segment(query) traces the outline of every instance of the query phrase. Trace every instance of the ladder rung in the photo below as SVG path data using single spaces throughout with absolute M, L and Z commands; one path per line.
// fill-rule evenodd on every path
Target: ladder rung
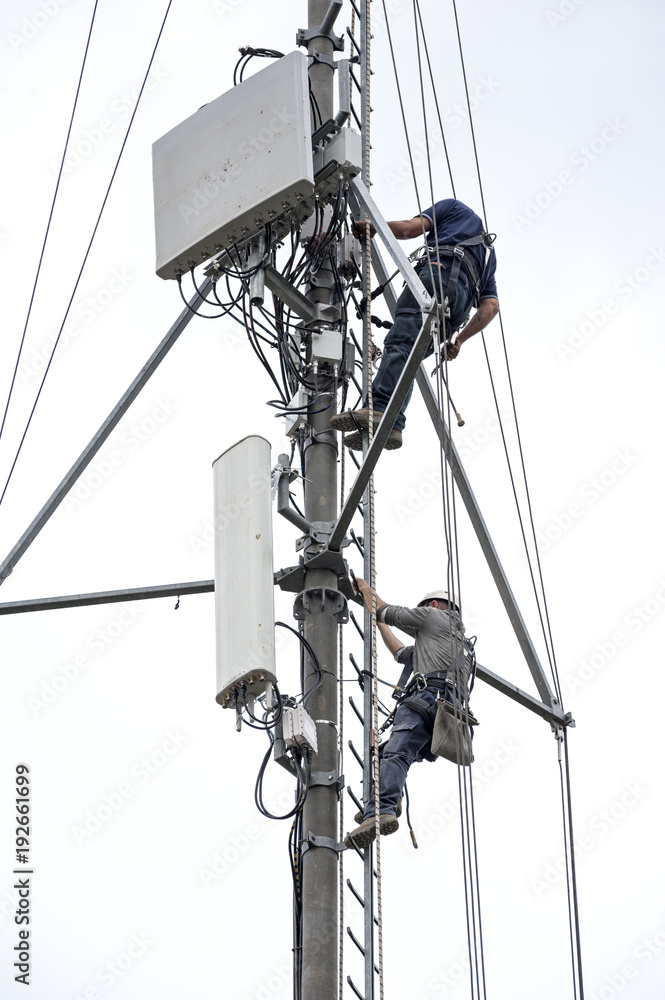
M 358 810 L 363 811 L 363 807 L 360 801 L 355 795 L 352 790 L 350 786 L 347 786 L 347 791 L 350 797 L 356 806 Z
M 349 610 L 350 617 L 358 632 L 364 641 L 364 631 L 359 624 L 352 610 Z M 358 669 L 354 661 L 352 660 L 356 666 L 356 669 Z
M 352 989 L 356 996 L 361 1000 L 365 1000 L 364 996 L 360 992 L 356 987 L 352 980 L 350 976 L 347 976 L 347 982 Z
M 351 939 L 358 948 L 363 956 L 365 958 L 365 948 L 362 946 L 353 933 L 350 927 L 347 927 L 347 933 Z M 374 971 L 379 975 L 379 967 L 374 963 Z
M 364 910 L 364 900 L 355 888 L 349 879 L 347 879 L 346 883 L 348 887 L 354 896 L 363 908 Z M 373 920 L 375 925 L 378 926 L 378 918 L 374 915 Z
M 365 954 L 365 948 L 363 947 L 355 936 L 351 928 L 347 926 L 347 933 L 350 938 L 359 950 L 364 958 Z
M 357 762 L 361 768 L 364 768 L 363 760 L 356 750 L 351 740 L 349 740 L 348 743 L 349 748 L 354 756 Z
M 364 726 L 364 717 L 360 711 L 356 706 L 351 696 L 349 696 L 349 702 L 354 712 L 358 718 L 362 726 Z

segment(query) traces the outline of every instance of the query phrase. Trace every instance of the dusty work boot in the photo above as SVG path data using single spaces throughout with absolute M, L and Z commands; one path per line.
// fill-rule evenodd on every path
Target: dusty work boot
M 354 410 L 348 410 L 331 417 L 330 423 L 333 428 L 338 431 L 357 431 L 359 427 L 365 428 L 369 427 L 369 422 L 370 410 L 367 406 Z M 373 417 L 374 427 L 378 426 L 378 424 L 383 416 L 383 411 L 373 410 Z
M 344 444 L 349 448 L 353 450 L 362 450 L 362 432 L 357 430 L 355 432 L 345 434 L 344 439 Z M 384 450 L 396 450 L 402 446 L 402 433 L 400 430 L 392 429 L 384 446 Z
M 359 825 L 364 822 L 364 814 L 362 811 L 358 811 L 354 817 L 354 822 Z M 402 796 L 400 795 L 397 802 L 396 811 L 396 817 L 400 817 L 402 813 Z
M 361 823 L 357 828 L 346 835 L 344 842 L 347 847 L 351 848 L 354 846 L 360 848 L 364 848 L 374 841 L 376 834 L 376 824 L 374 816 L 370 816 Z M 397 831 L 399 823 L 395 815 L 383 814 L 378 817 L 381 837 L 389 835 Z

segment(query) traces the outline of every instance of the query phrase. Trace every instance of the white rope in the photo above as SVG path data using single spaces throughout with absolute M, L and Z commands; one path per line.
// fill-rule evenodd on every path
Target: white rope
M 380 830 L 380 764 L 378 750 L 378 677 L 376 599 L 375 518 L 374 475 L 371 475 L 368 486 L 370 578 L 368 582 L 372 588 L 371 621 L 372 707 L 375 826 L 375 843 L 377 918 L 379 992 L 380 1000 L 384 998 L 383 946 L 382 923 L 382 884 Z M 369 219 L 365 217 L 365 239 L 363 296 L 368 305 L 364 315 L 367 379 L 367 394 L 369 415 L 368 428 L 368 448 L 372 443 L 374 434 L 372 376 L 373 341 L 370 304 L 371 294 L 371 240 Z M 363 179 L 368 189 L 370 185 L 370 104 L 371 84 L 370 53 L 371 37 L 370 0 L 364 0 L 363 10 L 364 24 L 364 91 L 365 113 L 363 125 L 365 130 L 365 151 L 363 167 Z

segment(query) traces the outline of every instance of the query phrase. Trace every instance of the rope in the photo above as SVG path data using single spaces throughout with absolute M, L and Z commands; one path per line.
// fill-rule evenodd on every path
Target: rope
M 52 363 L 68 316 L 86 264 L 108 200 L 119 166 L 139 105 L 148 78 L 173 0 L 168 0 L 167 6 L 139 93 L 103 200 L 69 301 L 60 327 L 54 342 L 53 347 L 16 453 L 0 497 L 0 504 L 2 503 L 14 471 Z
M 0 438 L 2 437 L 24 345 L 41 269 L 62 175 L 65 163 L 65 159 L 72 129 L 90 44 L 91 37 L 99 0 L 95 0 L 93 11 L 87 38 L 73 105 L 52 201 L 31 294 L 21 339 L 0 429 Z
M 501 415 L 499 411 L 484 333 L 481 334 L 505 452 L 530 573 L 554 685 L 558 700 L 563 707 L 561 687 L 559 679 L 541 564 L 536 539 L 535 527 L 516 407 L 504 328 L 501 314 L 499 311 L 499 323 L 519 452 L 533 542 L 544 612 L 544 622 L 540 604 L 540 598 L 536 585 L 522 519 L 522 515 L 514 481 Z M 456 2 L 452 0 L 460 59 L 464 83 L 469 121 L 485 228 L 488 228 L 486 208 L 472 112 Z
M 380 817 L 380 764 L 378 748 L 379 713 L 376 602 L 375 510 L 374 475 L 371 475 L 368 486 L 368 513 L 369 527 L 370 585 L 372 589 L 371 620 L 372 708 L 374 783 L 376 875 L 379 994 L 380 1000 L 384 1000 L 383 939 L 382 926 L 382 891 Z M 363 82 L 365 91 L 365 151 L 363 167 L 364 182 L 369 189 L 370 183 L 370 115 L 371 71 L 370 67 L 371 41 L 370 0 L 365 0 L 364 6 L 365 28 L 365 77 Z M 364 315 L 367 375 L 367 395 L 370 418 L 368 422 L 368 448 L 372 443 L 374 434 L 372 381 L 371 376 L 371 361 L 373 354 L 373 342 L 372 327 L 368 308 Z M 369 303 L 371 295 L 371 229 L 366 219 L 363 294 Z
M 338 969 L 338 996 L 339 1000 L 343 997 L 344 948 L 344 852 L 338 853 L 339 895 L 339 924 Z M 343 674 L 344 656 L 343 627 L 340 623 L 338 627 L 339 641 L 339 668 L 340 674 L 338 720 L 338 735 L 339 773 L 343 775 L 344 719 L 344 697 Z M 345 497 L 345 450 L 342 446 L 340 461 L 340 510 L 343 506 Z M 345 833 L 344 820 L 344 795 L 340 793 L 339 800 L 340 804 L 339 819 L 339 841 L 343 842 Z
M 474 806 L 470 770 L 460 765 L 461 744 L 458 743 L 458 778 L 460 797 L 460 813 L 467 933 L 472 997 L 481 995 L 485 993 L 485 974 L 478 878 L 478 863 Z M 444 449 L 441 445 L 440 450 L 444 528 L 447 553 L 447 586 L 453 601 L 458 601 L 456 595 L 459 590 L 460 574 L 454 489 L 450 477 L 449 462 L 444 462 Z M 402 117 L 419 214 L 422 214 L 418 185 L 411 152 L 411 148 L 389 22 L 386 15 L 387 29 Z M 443 386 L 447 369 L 447 352 L 445 346 L 441 357 L 441 342 L 435 328 L 434 347 L 437 357 L 437 392 L 439 413 L 444 414 Z M 417 1 L 413 5 L 423 117 L 426 139 L 428 135 L 427 117 L 418 26 L 423 24 Z M 431 258 L 428 258 L 430 278 L 433 286 L 438 278 L 440 302 L 444 302 L 442 269 L 438 267 L 435 277 Z M 431 203 L 435 204 L 429 144 L 426 140 L 427 158 Z M 460 713 L 466 706 L 466 692 L 459 692 L 465 696 L 460 699 Z M 450 395 L 446 391 L 449 426 L 451 402 Z M 433 226 L 434 244 L 438 252 L 438 232 Z M 463 647 L 463 635 L 458 641 Z M 430 79 L 433 85 L 430 65 Z

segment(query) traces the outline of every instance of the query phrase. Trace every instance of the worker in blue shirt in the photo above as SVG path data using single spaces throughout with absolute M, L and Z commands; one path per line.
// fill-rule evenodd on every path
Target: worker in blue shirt
M 446 322 L 446 358 L 451 361 L 457 357 L 463 344 L 490 323 L 499 311 L 495 276 L 496 256 L 480 217 L 463 203 L 455 199 L 444 199 L 411 220 L 387 222 L 397 240 L 409 240 L 422 235 L 426 237 L 424 252 L 416 267 L 416 272 L 428 293 L 442 302 L 447 298 L 451 316 Z M 397 302 L 394 323 L 384 342 L 380 365 L 372 387 L 374 428 L 378 425 L 422 326 L 422 312 L 410 289 L 405 288 Z M 366 399 L 363 408 L 343 412 L 331 418 L 331 425 L 335 430 L 346 431 L 345 444 L 352 449 L 362 450 L 361 428 L 369 427 L 370 414 Z M 385 446 L 389 451 L 401 447 L 406 408 L 413 392 L 411 386 Z M 361 239 L 365 236 L 365 222 L 356 222 L 353 227 L 353 233 Z M 477 310 L 470 321 L 466 321 L 474 304 Z M 370 236 L 376 231 L 370 222 Z

